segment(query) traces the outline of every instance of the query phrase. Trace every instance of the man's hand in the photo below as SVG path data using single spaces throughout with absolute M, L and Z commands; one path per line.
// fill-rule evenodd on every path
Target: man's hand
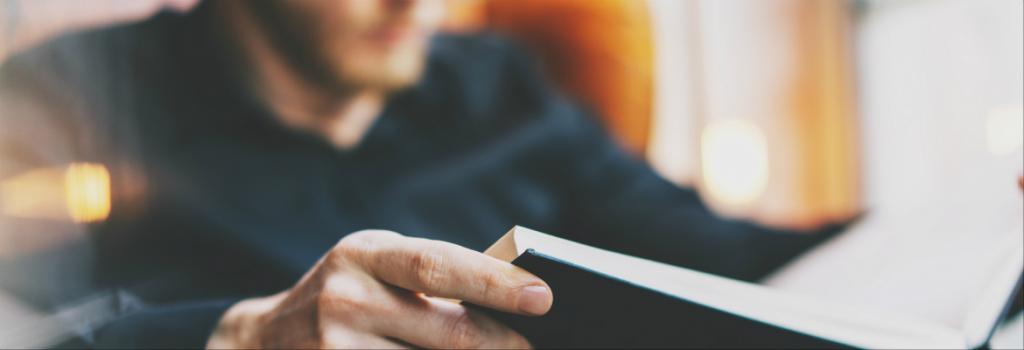
M 389 231 L 369 230 L 354 233 L 341 240 L 292 288 L 276 295 L 239 302 L 226 312 L 208 343 L 208 348 L 398 348 L 411 346 L 430 348 L 522 348 L 530 346 L 524 337 L 496 321 L 444 298 L 461 300 L 502 311 L 528 315 L 542 315 L 548 311 L 553 301 L 551 291 L 543 281 L 518 267 L 457 245 L 433 240 L 405 237 Z

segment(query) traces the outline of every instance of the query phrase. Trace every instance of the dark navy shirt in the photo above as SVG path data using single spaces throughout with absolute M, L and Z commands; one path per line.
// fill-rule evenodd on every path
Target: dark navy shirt
M 518 49 L 493 35 L 439 36 L 434 40 L 424 78 L 415 86 L 395 94 L 361 143 L 349 150 L 338 149 L 319 137 L 282 126 L 251 92 L 242 59 L 232 55 L 231 45 L 201 9 L 187 16 L 164 15 L 144 23 L 69 36 L 13 59 L 4 67 L 0 92 L 3 177 L 33 168 L 85 161 L 104 163 L 112 172 L 114 202 L 110 219 L 85 227 L 96 251 L 92 278 L 99 288 L 119 288 L 137 295 L 145 305 L 98 329 L 90 341 L 117 346 L 178 345 L 201 346 L 224 309 L 240 298 L 276 293 L 290 286 L 327 250 L 348 233 L 372 227 L 451 242 L 482 251 L 514 225 L 525 226 L 589 244 L 696 269 L 749 280 L 759 278 L 827 235 L 795 235 L 715 216 L 693 190 L 672 185 L 611 141 L 590 111 L 553 90 Z

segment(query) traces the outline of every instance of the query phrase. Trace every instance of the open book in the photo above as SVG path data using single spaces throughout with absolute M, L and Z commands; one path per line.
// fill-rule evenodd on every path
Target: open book
M 983 286 L 985 301 L 973 304 L 963 329 L 956 329 L 940 323 L 913 317 L 846 305 L 842 300 L 818 300 L 759 285 L 726 278 L 595 248 L 521 227 L 515 227 L 485 252 L 490 255 L 522 267 L 543 279 L 551 286 L 555 299 L 551 311 L 543 317 L 534 318 L 490 312 L 496 317 L 528 337 L 535 346 L 596 346 L 751 347 L 965 348 L 984 347 L 1020 285 L 1024 262 L 1024 245 L 1010 246 L 990 282 Z

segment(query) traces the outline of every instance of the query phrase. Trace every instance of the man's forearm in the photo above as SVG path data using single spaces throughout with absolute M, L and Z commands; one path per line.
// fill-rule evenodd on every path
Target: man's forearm
M 224 313 L 236 300 L 224 299 L 222 300 L 208 300 L 159 306 L 148 308 L 116 320 L 98 330 L 95 334 L 95 346 L 101 348 L 147 348 L 162 347 L 185 348 L 201 348 L 205 346 L 218 321 Z

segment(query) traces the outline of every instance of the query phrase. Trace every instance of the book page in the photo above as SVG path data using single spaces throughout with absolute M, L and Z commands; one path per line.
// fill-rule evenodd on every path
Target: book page
M 1003 206 L 981 205 L 934 205 L 930 208 L 873 212 L 863 221 L 839 237 L 800 258 L 766 281 L 767 285 L 797 294 L 830 299 L 869 309 L 888 310 L 936 322 L 971 333 L 973 338 L 991 328 L 993 308 L 1001 308 L 1021 268 L 1015 267 L 1014 254 L 1020 255 L 1019 247 L 1024 246 L 1024 234 L 1021 227 L 1022 206 L 1018 194 L 1008 192 L 1006 196 L 1017 196 L 1003 201 Z M 972 309 L 981 309 L 982 326 L 967 323 Z M 1006 268 L 1011 269 L 1007 278 Z

